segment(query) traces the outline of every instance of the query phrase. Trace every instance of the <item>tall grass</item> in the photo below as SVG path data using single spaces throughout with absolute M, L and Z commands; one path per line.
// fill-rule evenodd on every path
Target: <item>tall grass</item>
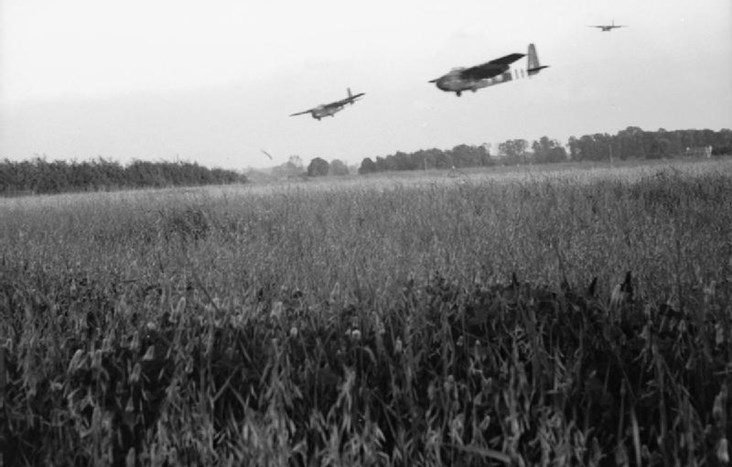
M 448 178 L 444 174 L 200 190 L 174 190 L 0 200 L 0 310 L 2 314 L 0 389 L 4 397 L 6 460 L 10 463 L 297 464 L 611 465 L 691 463 L 726 465 L 732 352 L 731 300 L 732 260 L 732 163 L 724 161 L 641 167 L 479 172 Z M 614 290 L 630 270 L 629 281 Z

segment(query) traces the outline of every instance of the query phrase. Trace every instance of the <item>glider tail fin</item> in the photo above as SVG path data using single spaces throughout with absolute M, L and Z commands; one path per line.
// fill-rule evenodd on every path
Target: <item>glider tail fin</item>
M 528 48 L 528 66 L 527 71 L 529 76 L 533 76 L 543 69 L 549 66 L 541 66 L 537 54 L 535 44 L 531 43 Z

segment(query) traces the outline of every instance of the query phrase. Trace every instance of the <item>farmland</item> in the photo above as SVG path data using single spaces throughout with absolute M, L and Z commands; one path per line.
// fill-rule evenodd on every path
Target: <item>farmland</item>
M 3 400 L 2 440 L 8 465 L 40 464 L 189 465 L 637 465 L 728 465 L 732 404 L 728 395 L 732 375 L 732 160 L 725 159 L 648 165 L 499 168 L 468 173 L 433 172 L 256 185 L 0 199 L 0 394 Z

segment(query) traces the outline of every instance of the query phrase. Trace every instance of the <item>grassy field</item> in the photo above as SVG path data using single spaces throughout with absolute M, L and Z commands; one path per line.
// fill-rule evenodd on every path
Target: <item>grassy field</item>
M 8 465 L 209 465 L 729 465 L 732 352 L 732 165 L 731 159 L 646 165 L 497 168 L 467 173 L 428 172 L 242 186 L 0 199 L 0 394 L 3 400 L 2 440 Z

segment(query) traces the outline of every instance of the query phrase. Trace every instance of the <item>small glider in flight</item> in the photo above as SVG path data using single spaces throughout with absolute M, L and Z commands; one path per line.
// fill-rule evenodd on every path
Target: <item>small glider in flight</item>
M 463 67 L 455 68 L 448 73 L 439 78 L 431 80 L 440 90 L 447 92 L 454 92 L 459 97 L 463 91 L 469 90 L 475 92 L 479 89 L 507 82 L 516 79 L 533 76 L 543 69 L 548 67 L 540 65 L 534 44 L 530 44 L 528 48 L 528 66 L 526 70 L 511 70 L 511 64 L 524 57 L 525 54 L 513 53 L 480 65 L 467 68 Z
M 614 24 L 614 20 L 612 20 L 612 24 L 610 25 L 592 25 L 587 27 L 599 28 L 602 32 L 610 32 L 613 30 L 611 29 L 626 27 L 628 26 L 620 25 L 616 25 Z
M 350 88 L 347 88 L 348 97 L 344 99 L 327 104 L 323 104 L 305 111 L 292 114 L 289 116 L 296 116 L 310 113 L 312 117 L 318 120 L 326 116 L 332 116 L 343 109 L 345 105 L 349 104 L 353 105 L 358 99 L 365 95 L 365 93 L 361 93 L 354 95 L 351 92 Z

